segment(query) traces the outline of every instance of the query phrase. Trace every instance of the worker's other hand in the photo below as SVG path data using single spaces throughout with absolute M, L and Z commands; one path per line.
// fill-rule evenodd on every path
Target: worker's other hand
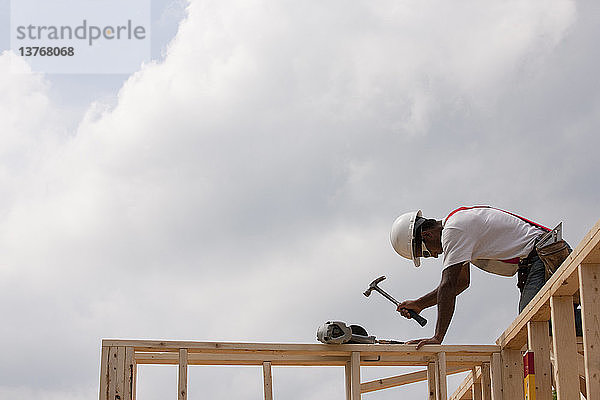
M 440 344 L 442 343 L 442 339 L 440 339 L 434 336 L 435 337 L 424 339 L 420 339 L 412 340 L 405 343 L 408 344 L 415 344 L 417 345 L 416 349 L 418 350 L 423 346 L 427 344 Z
M 406 310 L 410 309 L 414 310 L 416 313 L 420 313 L 422 311 L 422 307 L 420 307 L 416 300 L 405 300 L 398 305 L 397 310 L 403 316 L 406 318 L 411 319 L 411 314 Z

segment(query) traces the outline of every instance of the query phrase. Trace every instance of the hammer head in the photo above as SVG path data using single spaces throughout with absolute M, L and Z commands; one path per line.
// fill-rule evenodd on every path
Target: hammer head
M 373 289 L 382 281 L 386 279 L 386 277 L 385 276 L 381 276 L 376 279 L 372 281 L 369 285 L 368 289 L 363 293 L 365 296 L 369 297 Z

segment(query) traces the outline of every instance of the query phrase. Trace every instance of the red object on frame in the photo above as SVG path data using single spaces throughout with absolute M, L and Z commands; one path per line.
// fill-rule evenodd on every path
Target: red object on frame
M 526 377 L 530 374 L 534 375 L 535 374 L 534 363 L 534 353 L 530 351 L 528 351 L 524 354 L 523 358 L 524 372 L 524 377 Z

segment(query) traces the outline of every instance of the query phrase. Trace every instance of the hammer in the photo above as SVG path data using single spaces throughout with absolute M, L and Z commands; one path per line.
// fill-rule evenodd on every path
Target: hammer
M 369 297 L 372 291 L 375 290 L 385 297 L 397 306 L 400 304 L 399 302 L 386 292 L 377 285 L 387 278 L 385 276 L 381 276 L 371 282 L 368 288 L 364 293 L 365 297 Z M 426 326 L 427 320 L 411 309 L 407 309 L 411 317 L 418 322 L 422 326 Z

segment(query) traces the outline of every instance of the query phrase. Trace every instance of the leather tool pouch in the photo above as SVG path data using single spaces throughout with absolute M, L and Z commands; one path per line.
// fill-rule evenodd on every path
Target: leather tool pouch
M 549 278 L 560 266 L 565 260 L 572 251 L 569 245 L 563 240 L 561 240 L 546 246 L 540 248 L 536 246 L 537 253 L 539 257 L 543 262 L 545 266 L 546 274 L 546 278 Z

